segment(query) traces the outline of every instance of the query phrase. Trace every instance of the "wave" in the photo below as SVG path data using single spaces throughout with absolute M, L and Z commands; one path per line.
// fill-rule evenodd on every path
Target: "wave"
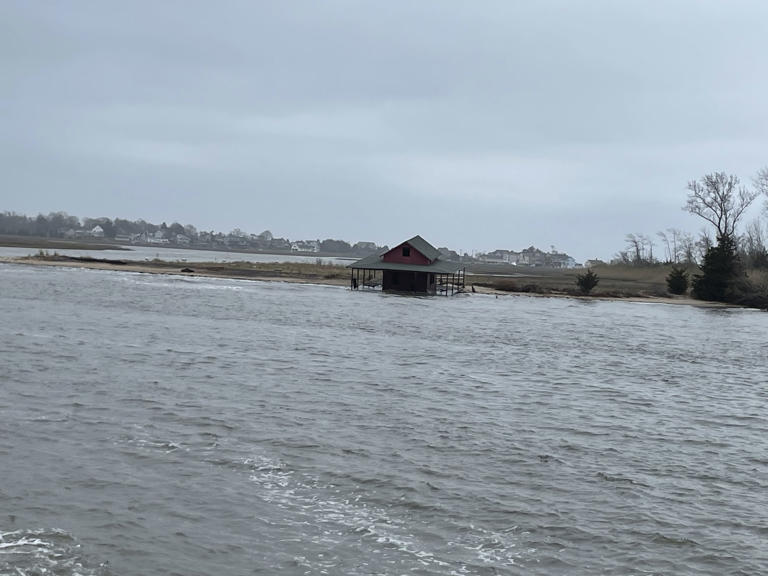
M 53 528 L 48 529 L 18 530 L 0 533 L 0 574 L 24 575 L 29 574 L 54 574 L 58 576 L 105 576 L 109 574 L 107 562 L 94 565 L 92 561 L 84 555 L 81 545 L 74 536 L 64 530 Z
M 317 479 L 290 469 L 284 462 L 261 455 L 243 459 L 242 463 L 250 468 L 249 480 L 256 485 L 262 499 L 288 512 L 285 517 L 296 516 L 295 521 L 303 524 L 302 530 L 312 542 L 337 545 L 352 539 L 361 547 L 381 558 L 394 555 L 393 563 L 407 558 L 428 574 L 477 574 L 486 570 L 514 566 L 520 567 L 527 560 L 533 560 L 536 551 L 521 545 L 521 531 L 514 527 L 504 531 L 491 530 L 472 524 L 459 526 L 450 535 L 413 520 L 424 512 L 436 512 L 435 507 L 418 505 L 411 501 L 394 501 L 381 505 L 371 504 L 365 491 L 350 493 L 334 484 L 326 484 Z M 306 549 L 302 560 L 308 566 L 313 565 Z

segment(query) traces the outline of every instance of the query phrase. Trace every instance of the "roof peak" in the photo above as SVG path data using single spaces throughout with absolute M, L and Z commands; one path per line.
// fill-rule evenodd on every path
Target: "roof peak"
M 397 246 L 404 244 L 409 244 L 430 260 L 434 261 L 439 259 L 441 255 L 440 251 L 418 234 L 409 239 L 401 243 Z

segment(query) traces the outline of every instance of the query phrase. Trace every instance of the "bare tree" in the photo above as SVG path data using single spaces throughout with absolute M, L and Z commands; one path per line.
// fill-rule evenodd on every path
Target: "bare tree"
M 679 229 L 669 228 L 664 232 L 659 232 L 658 235 L 666 243 L 668 256 L 668 261 L 676 264 L 683 263 L 690 264 L 694 262 L 695 242 L 693 236 L 689 233 Z
M 660 238 L 665 249 L 665 262 L 669 263 L 676 262 L 675 257 L 673 254 L 672 247 L 670 241 L 670 239 L 664 231 L 659 231 L 656 235 Z
M 678 230 L 674 230 L 677 235 L 677 245 L 680 248 L 676 248 L 677 262 L 681 261 L 690 264 L 695 263 L 695 242 L 694 237 L 690 233 Z
M 627 252 L 632 253 L 631 259 L 633 264 L 637 265 L 641 263 L 643 259 L 644 245 L 641 234 L 635 234 L 631 233 L 626 235 L 625 240 L 627 244 Z
M 652 237 L 639 233 L 631 233 L 626 235 L 625 240 L 627 244 L 625 251 L 618 254 L 619 258 L 624 262 L 628 261 L 632 264 L 637 266 L 644 265 L 653 264 L 655 261 L 653 254 L 654 243 Z
M 753 182 L 755 188 L 758 192 L 763 194 L 767 197 L 764 209 L 768 213 L 768 166 L 767 166 L 758 171 L 757 175 L 754 177 Z
M 627 251 L 621 251 L 616 254 L 612 263 L 618 263 L 622 264 L 627 265 L 632 263 L 631 259 Z
M 742 257 L 749 266 L 754 267 L 764 267 L 768 266 L 768 249 L 766 245 L 765 235 L 763 225 L 760 219 L 755 219 L 746 226 L 745 232 L 740 241 L 740 248 L 742 253 Z
M 725 237 L 735 238 L 735 231 L 737 223 L 745 211 L 758 195 L 759 191 L 753 191 L 739 185 L 740 181 L 736 175 L 727 175 L 723 172 L 716 172 L 704 176 L 699 180 L 690 181 L 688 185 L 689 195 L 684 209 L 693 214 L 701 217 L 715 227 L 718 240 Z
M 768 166 L 767 166 L 759 170 L 753 181 L 756 189 L 760 192 L 764 194 L 768 195 Z
M 697 250 L 698 254 L 698 259 L 701 263 L 707 253 L 715 244 L 715 243 L 711 237 L 708 228 L 702 228 L 698 241 L 696 241 L 695 246 Z
M 643 244 L 644 248 L 644 257 L 645 263 L 649 264 L 653 264 L 655 261 L 653 254 L 653 249 L 655 245 L 651 236 L 640 235 L 640 238 Z M 649 248 L 646 257 L 645 247 Z
M 685 237 L 688 233 L 678 229 L 670 228 L 667 230 L 669 241 L 671 244 L 670 250 L 671 254 L 671 261 L 675 263 L 679 263 L 682 261 L 691 262 L 691 260 L 686 258 L 687 254 L 686 255 Z
M 747 245 L 760 249 L 765 249 L 766 245 L 764 236 L 762 223 L 759 218 L 752 220 L 746 227 L 744 237 L 744 238 Z

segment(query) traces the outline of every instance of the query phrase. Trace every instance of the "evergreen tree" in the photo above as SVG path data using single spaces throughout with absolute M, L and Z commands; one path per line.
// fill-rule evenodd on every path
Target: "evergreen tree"
M 586 273 L 577 275 L 576 283 L 579 288 L 584 294 L 588 294 L 598 283 L 599 279 L 598 275 L 594 273 L 591 269 L 588 269 Z
M 689 285 L 689 276 L 684 267 L 673 266 L 669 274 L 666 279 L 667 286 L 670 293 L 679 295 L 687 292 Z
M 693 296 L 699 299 L 723 302 L 733 301 L 736 295 L 735 290 L 737 282 L 743 274 L 743 268 L 736 249 L 736 243 L 733 237 L 727 234 L 718 238 L 717 244 L 708 249 L 700 266 L 701 274 L 696 275 L 692 282 L 692 290 Z

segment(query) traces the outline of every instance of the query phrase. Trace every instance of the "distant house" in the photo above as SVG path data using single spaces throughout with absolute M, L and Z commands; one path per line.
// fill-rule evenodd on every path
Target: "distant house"
M 317 241 L 296 241 L 291 244 L 291 252 L 308 252 L 315 253 L 320 251 L 319 242 Z
M 231 248 L 240 249 L 244 249 L 248 248 L 248 237 L 230 234 L 224 240 L 226 245 Z
M 103 238 L 104 236 L 104 231 L 102 227 L 100 225 L 96 225 L 93 229 L 90 230 L 89 235 L 92 237 L 99 238 Z
M 453 250 L 446 247 L 441 247 L 437 249 L 441 254 L 441 258 L 444 260 L 458 261 L 462 259 L 459 254 Z
M 553 268 L 565 268 L 570 269 L 576 267 L 576 262 L 574 258 L 567 255 L 563 253 L 556 253 L 554 252 L 549 255 L 549 265 Z
M 351 270 L 350 286 L 354 290 L 364 287 L 374 288 L 380 286 L 382 290 L 389 291 L 422 294 L 443 294 L 447 295 L 462 292 L 465 285 L 465 271 L 459 264 L 442 259 L 440 251 L 418 235 L 390 249 L 386 249 L 361 259 L 348 266 Z
M 163 231 L 158 230 L 151 234 L 147 233 L 145 242 L 151 244 L 168 244 L 169 242 L 168 238 L 166 238 Z
M 378 246 L 373 242 L 360 241 L 352 246 L 352 250 L 355 255 L 361 256 L 368 255 L 374 253 L 378 250 Z
M 482 261 L 489 263 L 508 263 L 510 256 L 510 251 L 506 250 L 496 250 L 483 255 Z
M 269 248 L 272 249 L 284 251 L 291 251 L 291 243 L 287 239 L 281 238 L 273 238 L 269 244 Z

